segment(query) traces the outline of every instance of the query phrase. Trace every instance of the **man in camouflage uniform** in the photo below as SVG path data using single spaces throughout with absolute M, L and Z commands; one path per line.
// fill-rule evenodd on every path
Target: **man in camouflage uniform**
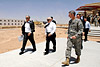
M 69 65 L 69 60 L 71 56 L 71 50 L 74 44 L 75 47 L 75 51 L 77 56 L 76 62 L 75 60 L 75 63 L 79 63 L 80 59 L 81 51 L 81 44 L 80 46 L 81 42 L 81 35 L 83 31 L 83 27 L 82 23 L 80 19 L 75 18 L 75 10 L 74 12 L 73 10 L 69 12 L 69 16 L 71 19 L 69 22 L 68 32 L 68 36 L 67 39 L 68 37 L 67 43 L 66 56 L 66 61 L 64 62 L 62 62 L 62 64 L 67 65 Z

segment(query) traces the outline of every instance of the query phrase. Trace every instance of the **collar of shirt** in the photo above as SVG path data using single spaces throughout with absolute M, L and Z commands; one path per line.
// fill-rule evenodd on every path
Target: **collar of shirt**
M 48 23 L 49 25 L 52 21 Z
M 25 22 L 30 23 L 30 21 L 26 22 L 28 21 Z
M 45 24 L 48 25 L 52 22 Z

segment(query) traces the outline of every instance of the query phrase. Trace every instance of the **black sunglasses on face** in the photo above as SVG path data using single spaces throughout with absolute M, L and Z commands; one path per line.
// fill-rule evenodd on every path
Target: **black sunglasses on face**
M 50 19 L 47 19 L 48 22 Z
M 25 18 L 28 19 L 30 18 Z

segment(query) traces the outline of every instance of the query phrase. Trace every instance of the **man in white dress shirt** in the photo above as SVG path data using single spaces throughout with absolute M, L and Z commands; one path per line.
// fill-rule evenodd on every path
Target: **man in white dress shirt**
M 24 53 L 25 48 L 28 38 L 32 44 L 33 48 L 32 52 L 33 51 L 36 51 L 36 48 L 34 39 L 33 35 L 34 37 L 33 32 L 35 32 L 35 31 L 34 27 L 35 29 L 34 22 L 32 21 L 30 21 L 30 16 L 26 16 L 26 20 L 23 25 L 22 28 L 22 34 L 24 35 L 23 44 L 21 50 L 20 54 L 19 52 L 20 55 Z
M 85 40 L 83 41 L 87 41 L 87 35 L 90 30 L 90 24 L 88 20 L 87 22 L 87 18 L 84 18 L 85 24 Z
M 46 50 L 45 55 L 49 53 L 49 44 L 51 40 L 53 44 L 53 48 L 52 52 L 55 52 L 56 50 L 56 32 L 55 34 L 56 28 L 56 24 L 53 22 L 52 21 L 51 17 L 49 17 L 48 16 L 47 21 L 48 22 L 45 27 L 46 33 L 46 47 L 45 52 Z

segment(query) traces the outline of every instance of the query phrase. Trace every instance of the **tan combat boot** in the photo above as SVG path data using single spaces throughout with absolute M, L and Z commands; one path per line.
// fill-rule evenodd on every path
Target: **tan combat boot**
M 75 63 L 79 63 L 80 61 L 80 56 L 77 56 L 77 58 L 75 62 Z
M 62 62 L 62 64 L 70 66 L 69 65 L 69 58 L 67 58 L 66 61 Z

